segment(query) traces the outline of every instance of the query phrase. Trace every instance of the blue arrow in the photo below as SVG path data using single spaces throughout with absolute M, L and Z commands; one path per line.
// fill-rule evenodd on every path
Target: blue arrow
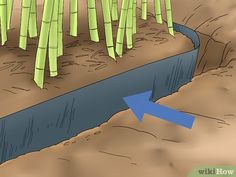
M 126 103 L 128 106 L 136 116 L 139 121 L 142 121 L 143 117 L 145 113 L 162 119 L 176 124 L 190 129 L 192 128 L 194 121 L 194 117 L 190 115 L 186 114 L 180 112 L 161 105 L 159 104 L 153 103 L 150 99 L 152 92 L 153 91 L 148 91 L 146 92 L 126 97 L 123 98 Z

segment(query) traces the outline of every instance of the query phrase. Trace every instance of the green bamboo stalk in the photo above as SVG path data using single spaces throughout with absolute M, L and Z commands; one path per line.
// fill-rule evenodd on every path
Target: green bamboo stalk
M 19 47 L 24 50 L 26 50 L 27 44 L 27 36 L 28 38 L 27 34 L 29 25 L 29 20 L 30 12 L 31 2 L 33 1 L 29 0 L 22 0 L 22 4 L 21 9 L 22 7 L 21 16 L 21 21 L 20 34 Z
M 77 35 L 78 18 L 78 0 L 70 0 L 70 35 L 76 37 Z
M 40 88 L 43 88 L 44 82 L 44 74 L 46 57 L 48 42 L 50 30 L 51 21 L 53 12 L 54 0 L 45 0 L 44 3 L 44 8 L 40 34 L 38 47 L 36 56 L 35 71 L 34 76 L 34 80 L 36 83 Z
M 88 5 L 87 3 L 88 11 L 88 16 L 89 28 L 90 36 L 91 40 L 95 42 L 99 42 L 99 38 L 98 31 L 97 22 L 96 7 L 96 1 L 94 0 L 89 0 L 87 1 Z
M 58 49 L 57 53 L 58 51 L 58 56 L 62 56 L 63 54 L 63 22 L 64 6 L 64 0 L 59 0 L 59 4 L 58 19 Z
M 115 56 L 114 47 L 113 38 L 112 29 L 111 14 L 109 8 L 109 3 L 108 1 L 110 0 L 101 0 L 102 6 L 103 15 L 104 19 L 105 33 L 106 39 L 106 43 L 109 56 L 115 60 L 116 60 Z
M 136 11 L 137 7 L 137 0 L 133 0 L 133 34 L 136 34 L 137 30 L 137 18 L 136 20 L 137 13 L 137 9 Z
M 129 49 L 133 48 L 133 2 L 130 2 L 129 5 L 127 15 L 126 30 L 126 36 L 127 48 Z
M 4 45 L 6 43 L 7 39 L 7 0 L 0 0 L 0 20 L 1 36 L 1 44 Z
M 37 37 L 38 34 L 37 29 L 37 4 L 36 0 L 31 0 L 30 14 L 29 21 L 29 36 L 30 38 Z
M 112 6 L 113 0 L 108 0 L 109 6 L 110 11 L 112 8 Z
M 58 14 L 59 8 L 59 0 L 55 0 L 54 4 L 53 13 L 50 29 L 49 40 L 49 62 L 50 76 L 53 77 L 57 76 L 58 74 L 57 61 L 57 57 L 58 51 L 57 53 L 58 47 L 58 32 L 57 34 L 58 28 L 58 18 L 59 12 Z
M 123 46 L 124 38 L 125 28 L 127 17 L 127 13 L 129 4 L 129 0 L 123 0 L 122 3 L 121 11 L 120 16 L 119 24 L 117 33 L 116 44 L 116 52 L 121 58 L 123 54 Z
M 162 18 L 161 5 L 161 1 L 159 0 L 154 0 L 154 6 L 156 21 L 157 23 L 162 24 L 163 22 Z
M 117 0 L 113 0 L 112 3 L 112 21 L 117 21 L 119 17 L 118 16 L 118 4 Z
M 169 33 L 174 36 L 173 23 L 172 16 L 171 1 L 172 0 L 165 0 L 166 11 L 167 17 L 167 22 Z
M 142 9 L 141 19 L 146 20 L 147 20 L 147 6 L 148 8 L 147 3 L 148 3 L 147 0 L 142 0 L 141 3 L 141 11 Z
M 13 0 L 7 0 L 7 28 L 9 31 L 11 24 L 12 11 L 13 5 Z

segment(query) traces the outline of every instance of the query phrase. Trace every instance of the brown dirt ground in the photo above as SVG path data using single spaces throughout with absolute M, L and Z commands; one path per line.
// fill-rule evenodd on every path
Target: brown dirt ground
M 236 63 L 234 60 L 236 47 L 235 43 L 236 39 L 236 27 L 231 24 L 236 18 L 236 2 L 233 0 L 224 1 L 204 0 L 181 0 L 177 1 L 173 1 L 173 10 L 175 13 L 175 21 L 180 22 L 194 28 L 201 34 L 202 46 L 201 54 L 199 57 L 199 63 L 205 62 L 204 67 L 198 67 L 196 71 L 196 75 L 219 66 L 226 66 L 221 68 L 209 71 L 201 75 L 194 78 L 192 82 L 184 86 L 176 93 L 157 101 L 162 104 L 193 115 L 197 118 L 192 131 L 146 115 L 142 123 L 138 123 L 130 110 L 123 111 L 113 116 L 110 120 L 99 127 L 84 132 L 69 140 L 41 151 L 29 154 L 10 161 L 0 166 L 0 174 L 5 177 L 20 176 L 43 177 L 73 177 L 77 176 L 88 177 L 118 177 L 122 176 L 133 177 L 151 177 L 155 176 L 174 177 L 178 176 L 181 177 L 187 176 L 192 168 L 201 165 L 236 165 L 236 108 L 236 86 L 235 82 L 236 76 Z M 222 62 L 216 62 L 219 61 L 217 57 L 221 57 Z
M 18 39 L 15 37 L 19 35 L 20 8 L 17 8 L 14 12 L 13 28 L 9 34 L 9 40 L 6 46 L 0 48 L 1 57 L 0 58 L 0 80 L 1 84 L 0 89 L 0 108 L 0 117 L 5 116 L 31 106 L 47 100 L 65 93 L 118 74 L 131 69 L 171 56 L 191 50 L 193 46 L 190 40 L 178 32 L 174 38 L 166 32 L 166 25 L 158 25 L 151 15 L 148 21 L 138 20 L 138 32 L 135 36 L 134 41 L 134 46 L 133 50 L 126 51 L 122 58 L 117 57 L 118 61 L 116 62 L 109 58 L 107 54 L 103 32 L 103 24 L 100 6 L 98 6 L 98 12 L 101 43 L 95 43 L 90 41 L 87 26 L 86 6 L 85 1 L 80 4 L 79 8 L 80 12 L 79 17 L 85 17 L 79 19 L 79 36 L 76 38 L 70 37 L 67 33 L 64 37 L 65 48 L 63 57 L 60 57 L 58 62 L 59 68 L 59 76 L 51 79 L 47 70 L 44 89 L 40 90 L 33 81 L 34 66 L 35 60 L 35 54 L 37 46 L 37 39 L 32 39 L 28 40 L 28 47 L 26 52 L 18 48 Z M 68 30 L 68 11 L 66 10 L 65 14 L 67 18 L 65 18 L 65 31 Z M 42 5 L 39 10 L 38 18 L 42 17 Z M 119 23 L 114 23 L 114 34 L 116 34 L 117 24 Z M 15 7 L 20 7 L 19 2 L 16 2 Z M 158 48 L 158 52 L 152 48 Z
M 234 23 L 236 19 L 236 15 L 235 11 L 236 7 L 235 1 L 231 0 L 226 1 L 206 0 L 208 1 L 202 0 L 191 1 L 187 0 L 183 0 L 179 1 L 173 1 L 173 5 L 174 21 L 178 23 L 184 24 L 193 29 L 197 31 L 201 39 L 201 50 L 197 66 L 196 74 L 200 74 L 209 70 L 218 68 L 219 66 L 223 67 L 228 65 L 231 61 L 236 60 L 236 50 L 235 52 L 236 44 L 235 35 L 236 31 Z

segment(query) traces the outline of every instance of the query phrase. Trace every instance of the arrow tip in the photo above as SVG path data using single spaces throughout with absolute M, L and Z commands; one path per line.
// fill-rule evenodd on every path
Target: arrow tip
M 153 91 L 148 91 L 146 92 L 145 92 L 129 96 L 123 98 L 125 102 L 135 115 L 137 117 L 138 121 L 142 122 L 143 116 L 145 112 L 146 103 L 149 102 L 152 92 Z

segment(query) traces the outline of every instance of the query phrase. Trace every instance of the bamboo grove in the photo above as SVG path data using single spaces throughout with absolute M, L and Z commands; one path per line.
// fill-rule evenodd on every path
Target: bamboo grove
M 64 3 L 69 3 L 69 21 L 70 25 L 69 34 L 74 37 L 77 37 L 79 28 L 78 23 L 78 12 L 79 0 L 52 0 L 44 0 L 43 16 L 42 16 L 40 33 L 39 33 L 37 24 L 37 0 L 21 0 L 21 22 L 19 38 L 19 48 L 26 50 L 27 48 L 27 38 L 39 37 L 35 65 L 34 80 L 39 87 L 43 89 L 46 59 L 48 55 L 49 63 L 50 76 L 54 77 L 58 75 L 57 58 L 63 55 L 63 27 L 64 7 Z M 136 23 L 137 21 L 137 0 L 122 0 L 120 11 L 118 7 L 118 0 L 99 0 L 101 4 L 104 21 L 104 27 L 107 51 L 109 56 L 115 61 L 117 57 L 122 57 L 124 47 L 130 50 L 133 46 L 133 36 L 137 31 Z M 13 0 L 0 0 L 0 37 L 1 45 L 5 45 L 7 41 L 7 34 L 11 27 L 11 22 L 13 7 Z M 88 20 L 89 32 L 91 41 L 99 42 L 99 30 L 97 24 L 97 15 L 96 0 L 87 0 Z M 174 35 L 172 17 L 171 4 L 171 0 L 165 0 L 166 18 L 170 35 Z M 154 12 L 157 24 L 163 24 L 161 6 L 161 0 L 151 0 L 154 5 Z M 147 20 L 148 16 L 148 0 L 141 0 L 141 19 Z M 116 38 L 114 38 L 112 21 L 118 21 L 118 26 Z M 124 46 L 124 40 L 126 40 L 126 46 Z

